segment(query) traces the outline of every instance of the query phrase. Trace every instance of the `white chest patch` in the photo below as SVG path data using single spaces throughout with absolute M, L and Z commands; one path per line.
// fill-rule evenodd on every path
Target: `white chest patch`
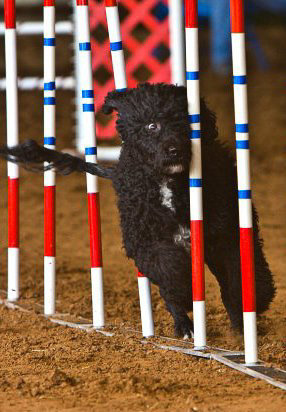
M 175 209 L 173 203 L 173 194 L 171 190 L 172 189 L 169 189 L 166 182 L 163 182 L 161 186 L 160 185 L 160 190 L 162 205 L 168 208 L 173 212 L 175 212 Z

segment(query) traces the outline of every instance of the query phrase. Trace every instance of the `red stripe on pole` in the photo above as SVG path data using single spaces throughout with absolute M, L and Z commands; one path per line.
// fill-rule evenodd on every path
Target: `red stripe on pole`
M 137 277 L 147 277 L 139 271 L 138 270 Z
M 191 234 L 191 251 L 192 271 L 192 275 L 193 301 L 205 301 L 205 290 L 204 267 L 204 251 L 203 228 L 203 221 L 199 220 L 195 220 L 190 222 Z
M 56 190 L 55 186 L 45 186 L 44 189 L 44 255 L 54 257 L 56 253 L 55 224 L 55 190 Z
M 198 17 L 197 0 L 186 0 L 185 3 L 185 13 L 186 27 L 189 28 L 198 28 Z
M 90 237 L 90 248 L 91 266 L 92 268 L 97 267 L 102 267 L 101 239 L 100 211 L 99 197 L 99 193 L 88 193 L 88 214 Z
M 19 247 L 19 178 L 12 179 L 8 177 L 8 247 L 15 248 Z
M 242 290 L 243 312 L 256 312 L 256 304 L 255 281 L 254 258 L 253 241 L 253 237 L 252 228 L 240 228 L 240 246 L 241 262 L 242 284 Z
M 230 0 L 230 6 L 231 26 L 231 32 L 234 33 L 244 33 L 244 0 Z
M 108 7 L 117 6 L 117 0 L 105 0 L 105 6 Z
M 15 4 L 15 0 L 4 0 L 4 5 L 5 23 L 5 27 L 8 29 L 17 27 L 16 26 L 16 17 Z
M 55 0 L 44 0 L 44 6 L 55 6 Z
M 87 6 L 88 4 L 88 0 L 77 0 L 76 2 L 77 6 Z

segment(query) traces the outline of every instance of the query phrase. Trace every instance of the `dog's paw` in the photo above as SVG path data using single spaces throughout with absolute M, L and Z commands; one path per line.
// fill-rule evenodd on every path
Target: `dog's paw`
M 190 330 L 189 333 L 188 333 L 183 336 L 183 340 L 193 339 L 194 338 L 194 334 L 192 330 Z
M 192 338 L 193 338 L 193 325 L 189 318 L 186 318 L 186 319 L 178 321 L 175 324 L 174 332 L 177 337 L 183 337 L 184 341 L 185 340 Z

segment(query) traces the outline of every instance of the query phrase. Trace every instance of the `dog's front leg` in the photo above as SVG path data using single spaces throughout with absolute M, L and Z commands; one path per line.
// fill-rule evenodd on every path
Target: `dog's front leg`
M 169 294 L 167 290 L 160 288 L 160 293 L 166 303 L 166 307 L 172 316 L 174 320 L 174 332 L 176 336 L 180 337 L 184 337 L 184 339 L 187 339 L 193 337 L 193 323 L 189 318 L 185 310 L 180 307 L 179 305 L 172 303 L 168 302 L 168 297 Z M 174 300 L 171 297 L 172 301 Z
M 187 312 L 192 311 L 192 288 L 191 281 L 190 258 L 186 250 L 182 247 L 178 246 L 173 243 L 164 241 L 165 242 L 155 242 L 151 245 L 139 249 L 135 261 L 139 270 L 147 276 L 154 284 L 158 285 L 160 289 L 160 293 L 166 304 L 167 309 L 171 314 L 174 320 L 174 327 L 176 336 L 191 337 L 193 328 L 192 323 L 188 317 Z

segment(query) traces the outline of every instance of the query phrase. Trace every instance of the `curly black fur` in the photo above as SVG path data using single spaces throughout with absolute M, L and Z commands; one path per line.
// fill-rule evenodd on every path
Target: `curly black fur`
M 39 159 L 54 162 L 51 166 L 63 173 L 69 173 L 75 170 L 88 172 L 111 178 L 118 197 L 118 203 L 124 246 L 128 257 L 134 260 L 139 270 L 150 278 L 153 283 L 159 286 L 160 293 L 166 303 L 167 310 L 173 315 L 176 335 L 190 335 L 192 324 L 186 313 L 192 310 L 192 293 L 190 257 L 188 170 L 191 159 L 190 143 L 188 138 L 189 126 L 187 116 L 186 88 L 160 84 L 143 84 L 134 89 L 129 89 L 125 92 L 112 92 L 107 95 L 103 109 L 106 114 L 114 110 L 118 111 L 117 128 L 123 143 L 118 165 L 114 168 L 105 169 L 99 166 L 90 165 L 73 157 L 54 152 L 55 159 L 41 150 Z M 229 152 L 218 140 L 215 116 L 206 106 L 205 101 L 201 100 L 202 149 L 205 261 L 219 282 L 223 302 L 234 328 L 242 330 L 242 309 L 241 290 L 236 169 L 233 158 Z M 254 248 L 256 275 L 257 313 L 262 313 L 268 308 L 275 294 L 274 282 L 263 252 L 258 226 L 258 215 L 253 207 Z M 3 154 L 10 160 L 23 163 L 23 159 L 12 148 Z

